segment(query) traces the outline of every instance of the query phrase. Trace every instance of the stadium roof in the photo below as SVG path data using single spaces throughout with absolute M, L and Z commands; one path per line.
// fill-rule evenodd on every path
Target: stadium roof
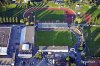
M 0 27 L 0 47 L 7 47 L 9 43 L 9 40 L 11 31 L 11 27 Z
M 68 26 L 68 24 L 66 23 L 38 23 L 38 28 L 59 28 L 64 27 L 64 28 Z
M 48 52 L 68 52 L 68 46 L 39 46 L 39 51 Z

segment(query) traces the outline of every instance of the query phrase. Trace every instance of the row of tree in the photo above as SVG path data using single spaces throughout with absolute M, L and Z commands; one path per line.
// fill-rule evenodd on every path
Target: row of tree
M 0 24 L 6 23 L 17 24 L 15 23 L 28 25 L 33 25 L 35 23 L 33 22 L 29 22 L 28 18 L 20 19 L 17 17 L 0 17 Z
M 0 17 L 0 23 L 18 23 L 19 22 L 18 17 Z

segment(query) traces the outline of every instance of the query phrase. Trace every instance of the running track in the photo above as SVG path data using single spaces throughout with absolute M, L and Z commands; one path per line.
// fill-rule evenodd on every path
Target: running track
M 25 10 L 25 11 L 23 15 L 24 18 L 26 18 L 31 15 L 33 11 L 42 10 L 63 10 L 65 14 L 65 21 L 69 23 L 72 23 L 75 18 L 75 14 L 76 14 L 72 9 L 68 8 L 63 8 L 65 7 L 59 8 L 40 8 L 32 7 L 30 8 Z

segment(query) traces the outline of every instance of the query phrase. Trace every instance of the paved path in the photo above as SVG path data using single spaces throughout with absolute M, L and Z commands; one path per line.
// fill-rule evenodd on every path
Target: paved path
M 70 27 L 70 28 L 75 35 L 77 39 L 77 41 L 73 48 L 75 48 L 75 53 L 71 52 L 68 54 L 72 54 L 76 55 L 76 57 L 75 61 L 77 65 L 78 66 L 82 66 L 84 65 L 80 63 L 82 59 L 81 52 L 78 51 L 78 47 L 79 48 L 82 41 L 83 41 L 83 36 L 82 38 L 83 34 L 82 31 L 81 31 L 76 27 Z M 82 36 L 81 37 L 81 35 L 82 35 Z

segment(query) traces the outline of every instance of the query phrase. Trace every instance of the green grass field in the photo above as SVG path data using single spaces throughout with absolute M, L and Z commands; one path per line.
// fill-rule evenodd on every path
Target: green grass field
M 39 10 L 34 12 L 36 17 L 36 20 L 44 21 L 48 21 L 55 20 L 53 21 L 57 20 L 64 21 L 65 20 L 64 11 L 58 10 Z
M 17 17 L 18 18 L 18 23 L 20 23 L 20 20 L 23 19 L 23 13 L 24 13 L 25 7 L 23 6 L 21 8 L 20 6 L 17 7 L 15 4 L 10 4 L 10 5 L 2 6 L 2 7 L 0 7 L 0 17 L 1 18 L 0 21 L 2 23 L 2 21 L 5 21 L 3 19 L 7 17 L 10 20 L 10 18 Z M 7 22 L 7 23 L 15 23 L 13 21 L 12 22 Z M 6 23 L 6 21 L 4 22 L 3 23 Z M 6 19 L 5 19 L 6 20 Z
M 76 13 L 81 12 L 80 16 L 81 15 L 82 16 L 81 20 L 82 21 L 78 23 L 84 23 L 84 18 L 85 20 L 84 15 L 85 14 L 87 13 L 91 15 L 91 20 L 90 24 L 100 24 L 100 6 L 93 6 L 95 5 L 90 6 L 90 4 L 80 3 L 82 2 L 77 2 L 75 3 L 71 6 L 69 7 L 72 8 Z M 80 4 L 80 8 L 76 9 L 75 8 L 77 4 Z
M 100 56 L 100 26 L 98 27 L 94 26 L 96 27 L 85 27 L 84 30 L 85 37 L 87 45 L 89 49 L 89 52 L 87 52 L 87 55 L 92 56 Z
M 70 47 L 74 45 L 76 41 L 76 37 L 75 36 L 72 32 L 68 31 L 37 31 L 36 34 L 36 40 L 35 44 L 39 46 L 46 46 L 44 45 L 49 46 L 53 46 L 51 45 L 60 46 L 70 46 Z M 72 36 L 72 40 L 71 38 Z

